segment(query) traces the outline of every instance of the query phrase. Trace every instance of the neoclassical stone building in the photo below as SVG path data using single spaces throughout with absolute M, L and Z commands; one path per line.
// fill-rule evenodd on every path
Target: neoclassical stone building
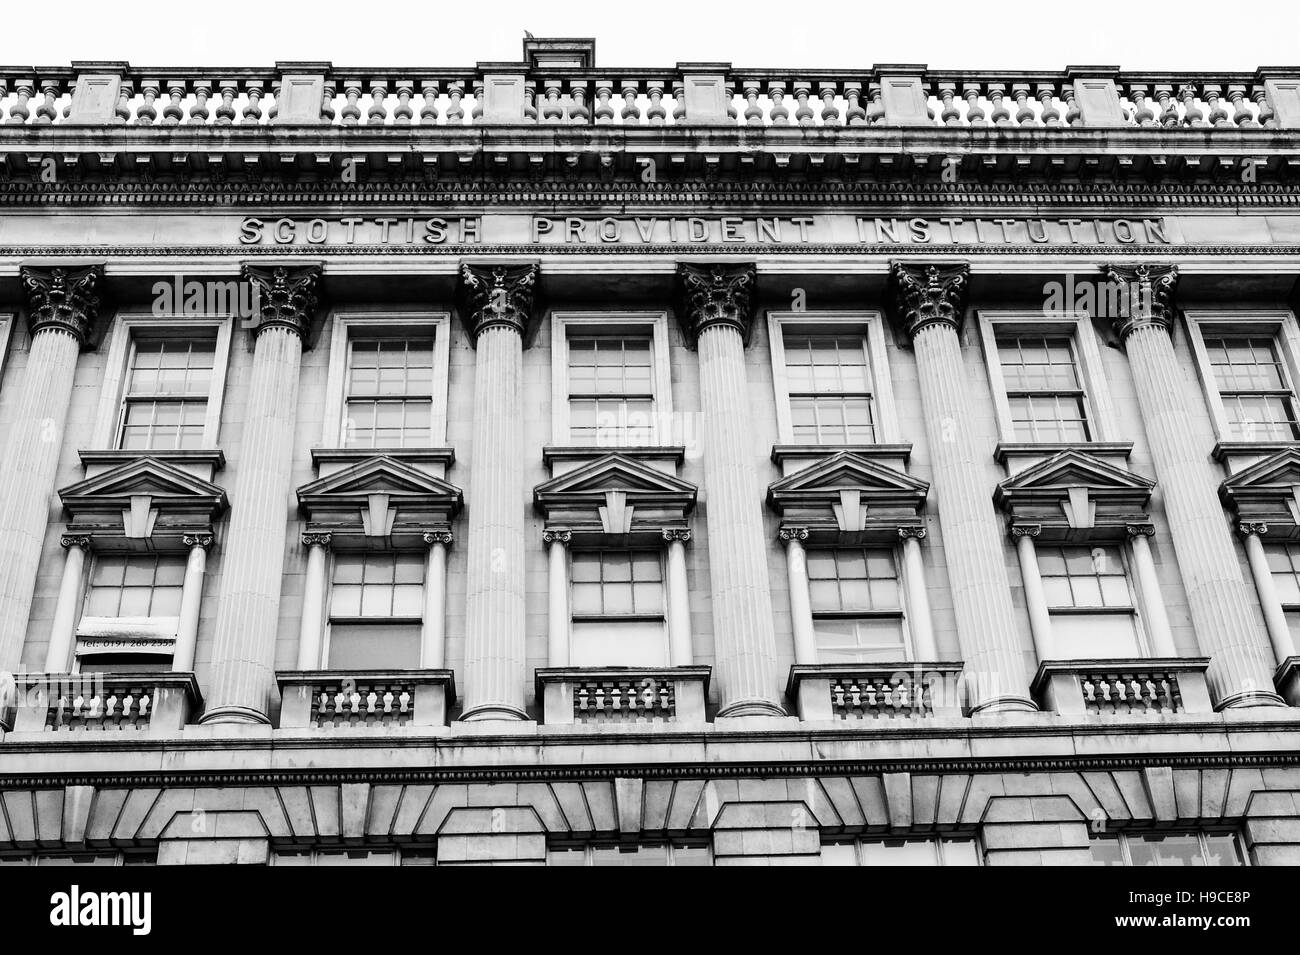
M 366 864 L 1270 864 L 1300 862 L 1300 336 L 1294 312 L 1300 253 L 1300 67 L 1243 74 L 1136 74 L 1098 65 L 1053 73 L 940 72 L 916 64 L 805 71 L 690 62 L 652 71 L 597 67 L 592 40 L 527 40 L 520 62 L 372 72 L 299 62 L 221 72 L 88 62 L 46 71 L 0 69 L 0 471 L 0 862 Z

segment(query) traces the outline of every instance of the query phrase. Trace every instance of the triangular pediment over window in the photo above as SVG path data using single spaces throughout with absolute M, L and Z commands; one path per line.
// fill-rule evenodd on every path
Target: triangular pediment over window
M 415 543 L 425 531 L 446 531 L 461 507 L 464 498 L 459 487 L 393 457 L 379 454 L 302 486 L 297 491 L 300 512 L 308 519 L 308 532 L 333 533 L 335 546 L 349 540 L 359 545 L 396 546 Z
M 212 524 L 227 507 L 227 497 L 224 489 L 166 462 L 154 458 L 144 457 L 135 459 L 60 490 L 59 495 L 69 519 L 67 531 L 72 534 L 90 534 L 96 549 L 181 547 L 185 534 L 213 534 Z
M 1300 449 L 1288 448 L 1261 460 L 1224 481 L 1220 488 L 1220 498 L 1238 520 L 1294 528 L 1300 524 Z
M 698 495 L 696 486 L 633 458 L 616 453 L 610 453 L 534 487 L 534 506 L 545 517 L 547 528 L 564 529 L 578 534 L 615 535 L 659 534 L 663 529 L 684 527 Z
M 863 456 L 843 450 L 769 485 L 767 504 L 781 516 L 783 526 L 806 528 L 813 532 L 840 535 L 896 535 L 899 528 L 920 526 L 929 486 L 927 482 Z
M 1144 524 L 1150 522 L 1146 510 L 1155 482 L 1082 451 L 1070 448 L 1023 470 L 998 484 L 993 499 L 1018 524 L 1036 524 L 1043 527 L 1086 534 L 1097 529 L 1118 529 L 1130 524 Z

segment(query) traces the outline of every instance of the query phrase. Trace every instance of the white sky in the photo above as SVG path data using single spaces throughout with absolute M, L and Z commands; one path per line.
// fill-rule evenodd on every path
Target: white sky
M 1141 70 L 1252 70 L 1261 65 L 1300 65 L 1300 0 L 1259 0 L 1237 4 L 1186 2 L 1138 4 L 1132 0 L 1031 0 L 1027 3 L 984 4 L 970 0 L 821 0 L 781 4 L 703 0 L 477 0 L 457 5 L 429 0 L 385 0 L 374 5 L 332 1 L 226 0 L 216 4 L 145 4 L 86 0 L 62 0 L 32 19 L 14 21 L 0 36 L 0 63 L 25 66 L 65 65 L 74 60 L 125 60 L 136 66 L 271 66 L 276 60 L 327 60 L 340 67 L 458 67 L 491 60 L 519 60 L 524 29 L 538 37 L 595 36 L 598 66 L 661 67 L 681 61 L 727 61 L 742 67 L 860 68 L 877 63 L 923 63 L 941 69 L 1058 69 L 1070 65 L 1112 65 Z

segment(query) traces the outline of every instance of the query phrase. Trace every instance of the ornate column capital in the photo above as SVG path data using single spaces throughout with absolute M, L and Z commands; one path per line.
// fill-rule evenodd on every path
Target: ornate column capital
M 663 539 L 667 542 L 679 541 L 684 544 L 690 542 L 692 538 L 692 532 L 690 528 L 663 528 L 662 533 Z
M 1012 538 L 1018 540 L 1026 537 L 1031 538 L 1037 538 L 1041 532 L 1041 525 L 1035 524 L 1014 524 L 1009 527 L 1009 533 Z
M 801 542 L 808 539 L 809 531 L 807 527 L 795 526 L 781 527 L 778 532 L 779 539 L 787 543 L 794 541 Z
M 252 285 L 257 313 L 253 320 L 256 324 L 255 335 L 271 327 L 283 327 L 295 332 L 306 346 L 321 296 L 322 267 L 318 265 L 302 267 L 276 266 L 264 267 L 245 264 L 242 269 L 243 278 Z
M 441 544 L 445 546 L 449 546 L 453 543 L 454 535 L 451 530 L 432 530 L 423 532 L 423 541 L 427 545 Z
M 73 336 L 82 347 L 88 344 L 97 321 L 101 300 L 104 272 L 103 265 L 96 265 L 76 267 L 21 267 L 20 275 L 29 306 L 28 325 L 32 335 L 47 329 L 62 330 Z
M 1129 523 L 1125 525 L 1126 534 L 1131 538 L 1142 537 L 1154 537 L 1155 533 L 1155 528 L 1153 523 L 1136 522 L 1134 523 Z
M 301 543 L 307 547 L 313 547 L 317 546 L 329 549 L 332 542 L 332 532 L 304 532 L 301 536 Z
M 211 547 L 214 541 L 214 535 L 207 533 L 196 533 L 194 534 L 184 534 L 182 540 L 184 545 L 189 548 L 199 547 L 206 551 Z
M 679 263 L 677 270 L 680 302 L 678 316 L 689 341 L 694 342 L 706 328 L 716 325 L 728 325 L 739 331 L 743 340 L 747 341 L 753 317 L 753 295 L 756 284 L 756 273 L 753 265 L 701 264 Z
M 1267 523 L 1263 522 L 1242 521 L 1237 523 L 1236 527 L 1239 534 L 1243 537 L 1256 536 L 1261 537 L 1267 534 L 1269 528 Z
M 938 264 L 925 264 L 911 265 L 895 261 L 890 266 L 890 289 L 895 321 L 899 323 L 910 342 L 922 328 L 935 324 L 947 325 L 955 331 L 959 329 L 963 316 L 969 279 L 969 265 L 963 263 L 942 265 Z
M 927 535 L 927 529 L 922 526 L 902 526 L 897 529 L 898 536 L 900 540 L 914 539 L 919 541 L 925 539 Z
M 1122 344 L 1137 327 L 1156 326 L 1167 332 L 1172 332 L 1175 314 L 1173 298 L 1179 275 L 1177 267 L 1173 265 L 1156 265 L 1143 263 L 1132 266 L 1110 265 L 1103 268 L 1108 281 L 1121 286 L 1120 295 L 1106 298 L 1117 301 L 1119 314 L 1110 316 L 1113 330 Z
M 92 541 L 91 535 L 87 534 L 70 534 L 66 533 L 61 535 L 60 540 L 60 546 L 66 549 L 76 547 L 86 550 L 90 548 Z
M 534 306 L 540 280 L 540 268 L 536 263 L 520 265 L 480 265 L 462 264 L 458 292 L 462 305 L 464 322 L 474 345 L 486 328 L 497 326 L 512 328 L 524 338 L 532 323 Z
M 572 531 L 567 529 L 547 529 L 543 531 L 543 542 L 548 545 L 554 543 L 558 543 L 566 546 L 571 543 L 572 537 Z

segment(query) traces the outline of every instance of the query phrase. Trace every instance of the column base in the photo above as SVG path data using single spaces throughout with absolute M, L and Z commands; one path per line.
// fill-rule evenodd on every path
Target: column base
M 1039 712 L 1039 708 L 1031 699 L 1013 696 L 1003 696 L 972 704 L 969 710 L 969 716 L 986 715 L 998 715 L 1006 713 L 1034 713 Z
M 1214 710 L 1219 711 L 1230 709 L 1264 706 L 1288 706 L 1286 702 L 1277 692 L 1261 690 L 1239 692 L 1226 697 L 1217 703 Z
M 759 716 L 784 718 L 789 715 L 783 707 L 771 701 L 765 700 L 742 700 L 730 704 L 720 709 L 715 716 L 720 718 Z
M 199 724 L 263 724 L 268 725 L 272 722 L 266 714 L 253 708 L 239 705 L 227 705 L 213 708 L 205 712 L 199 720 Z
M 526 721 L 531 719 L 523 709 L 502 703 L 485 703 L 465 710 L 460 717 L 460 721 L 484 721 L 491 720 Z

